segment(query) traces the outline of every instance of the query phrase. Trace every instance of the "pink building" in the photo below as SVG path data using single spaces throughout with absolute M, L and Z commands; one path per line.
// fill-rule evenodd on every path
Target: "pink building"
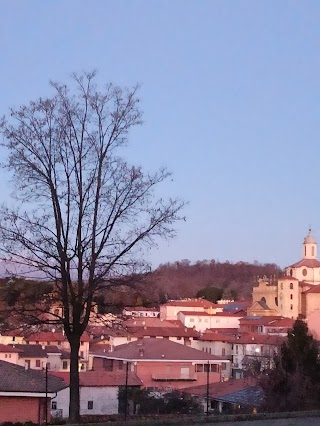
M 178 389 L 190 386 L 206 384 L 209 379 L 209 383 L 213 383 L 221 381 L 223 372 L 230 367 L 230 361 L 226 358 L 215 356 L 171 341 L 165 338 L 160 339 L 154 338 L 144 338 L 144 339 L 116 347 L 114 351 L 110 353 L 98 353 L 92 354 L 93 358 L 93 369 L 97 371 L 102 370 L 111 371 L 124 370 L 128 362 L 130 371 L 135 373 L 141 379 L 143 386 L 148 388 L 173 389 Z

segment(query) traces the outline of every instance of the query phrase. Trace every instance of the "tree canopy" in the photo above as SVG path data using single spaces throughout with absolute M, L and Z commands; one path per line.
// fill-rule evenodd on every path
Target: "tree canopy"
M 157 189 L 171 174 L 164 168 L 152 173 L 143 171 L 142 167 L 129 164 L 124 158 L 124 152 L 131 129 L 142 124 L 142 114 L 139 107 L 138 86 L 126 89 L 110 84 L 98 87 L 95 73 L 74 74 L 69 85 L 51 81 L 53 96 L 40 98 L 18 108 L 10 110 L 10 115 L 0 120 L 0 132 L 3 137 L 2 145 L 6 150 L 8 159 L 5 166 L 11 175 L 15 186 L 10 204 L 0 206 L 0 254 L 6 265 L 18 267 L 21 276 L 35 276 L 49 279 L 54 282 L 54 290 L 51 295 L 51 301 L 60 301 L 63 307 L 62 323 L 71 348 L 70 417 L 72 421 L 79 421 L 79 389 L 78 354 L 81 336 L 87 326 L 95 296 L 99 291 L 113 284 L 113 279 L 143 272 L 149 269 L 145 256 L 145 250 L 156 244 L 158 238 L 170 238 L 175 235 L 174 227 L 184 203 L 176 199 L 164 199 L 157 195 Z
M 320 393 L 320 372 L 319 351 L 318 342 L 309 334 L 307 324 L 301 320 L 297 320 L 292 328 L 289 332 L 287 341 L 283 343 L 278 354 L 274 360 L 275 367 L 269 373 L 267 377 L 263 379 L 261 383 L 264 389 L 266 395 L 264 408 L 269 411 L 292 411 L 314 409 L 320 409 L 320 403 L 319 399 Z

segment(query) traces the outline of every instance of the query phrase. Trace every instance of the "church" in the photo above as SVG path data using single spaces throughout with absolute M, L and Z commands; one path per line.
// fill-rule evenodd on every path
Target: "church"
M 258 280 L 258 285 L 252 289 L 253 304 L 248 310 L 248 316 L 282 316 L 295 319 L 300 318 L 306 320 L 310 328 L 311 325 L 315 326 L 320 320 L 320 262 L 317 258 L 317 243 L 309 228 L 309 234 L 304 238 L 303 245 L 302 259 L 295 263 L 285 268 L 285 275 L 276 280 L 264 278 Z

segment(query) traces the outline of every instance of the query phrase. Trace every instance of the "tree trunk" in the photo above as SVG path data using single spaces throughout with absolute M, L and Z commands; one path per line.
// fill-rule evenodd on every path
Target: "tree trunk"
M 80 336 L 74 336 L 69 340 L 71 350 L 70 357 L 70 394 L 69 417 L 69 423 L 79 423 L 80 419 L 80 399 L 79 376 L 79 356 L 80 340 Z

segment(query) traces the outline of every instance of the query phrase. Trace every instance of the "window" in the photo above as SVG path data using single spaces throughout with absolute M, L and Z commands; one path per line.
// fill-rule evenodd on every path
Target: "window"
M 83 370 L 81 371 L 85 370 L 85 365 L 86 364 L 82 363 L 80 365 L 80 370 Z
M 120 360 L 118 362 L 118 368 L 119 370 L 123 370 L 123 362 L 124 361 Z
M 68 369 L 68 362 L 67 361 L 63 361 L 62 366 L 62 367 L 64 370 Z
M 303 269 L 302 273 L 304 277 L 305 276 L 307 275 L 307 269 Z
M 84 347 L 84 342 L 83 341 L 80 343 L 82 347 L 83 345 Z
M 315 253 L 314 249 L 314 246 L 312 246 L 312 256 L 314 256 L 314 251 Z
M 103 368 L 107 371 L 113 371 L 113 360 L 111 359 L 103 359 Z
M 227 366 L 227 363 L 223 362 L 221 365 L 222 370 L 226 370 Z
M 290 283 L 290 289 L 293 289 L 293 283 Z
M 93 401 L 88 401 L 88 410 L 92 410 L 93 408 Z
M 218 370 L 218 365 L 216 364 L 211 364 L 210 368 L 211 372 L 218 372 L 219 368 Z
M 52 401 L 51 405 L 51 409 L 54 410 L 58 409 L 57 408 L 57 402 L 56 401 Z
M 222 356 L 225 356 L 225 348 L 222 348 Z
M 199 320 L 197 321 L 202 322 L 202 319 L 200 318 L 197 319 Z
M 194 322 L 194 318 L 190 318 L 190 322 Z
M 290 299 L 292 300 L 293 299 L 293 295 L 291 293 L 290 295 Z
M 204 371 L 203 366 L 203 364 L 196 364 L 196 372 L 203 372 Z
M 5 354 L 5 358 L 9 357 L 8 356 L 8 354 Z
M 238 345 L 236 345 L 236 354 L 238 354 Z
M 57 342 L 58 346 L 61 345 L 61 341 L 59 341 Z
M 36 366 L 38 369 L 41 365 L 41 363 L 39 359 L 37 359 L 36 362 Z
M 293 310 L 293 305 L 291 303 L 290 308 L 290 310 Z
M 13 336 L 12 339 L 13 342 L 15 342 L 15 336 Z
M 210 371 L 209 368 L 210 370 L 210 365 L 208 364 L 204 364 L 204 372 L 208 373 L 206 372 Z
M 80 357 L 83 358 L 84 358 L 84 352 L 82 351 L 80 351 Z
M 281 285 L 280 286 L 282 291 L 283 289 L 283 283 L 281 281 Z
M 290 276 L 293 276 L 293 271 L 294 270 L 290 269 Z
M 51 367 L 49 362 L 47 362 L 47 369 L 50 370 L 50 366 Z

